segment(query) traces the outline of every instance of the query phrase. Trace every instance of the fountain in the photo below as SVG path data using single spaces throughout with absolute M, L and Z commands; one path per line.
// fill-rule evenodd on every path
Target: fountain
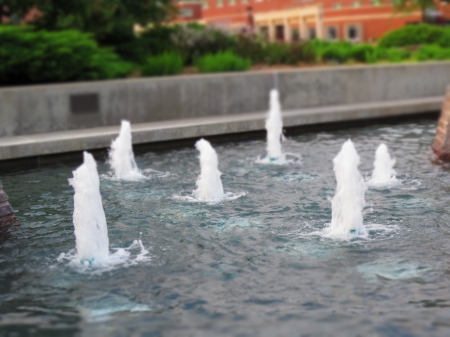
M 282 130 L 283 126 L 282 118 L 281 113 L 281 106 L 279 100 L 279 95 L 278 90 L 272 89 L 270 93 L 270 108 L 268 116 L 266 120 L 265 126 L 267 131 L 267 158 L 269 162 L 284 161 L 285 157 L 282 151 L 281 143 L 283 136 Z
M 358 169 L 360 163 L 360 159 L 350 138 L 343 145 L 340 151 L 333 161 L 337 185 L 335 194 L 332 200 L 332 220 L 329 229 L 330 234 L 335 235 L 346 235 L 350 234 L 361 235 L 365 235 L 366 231 L 363 224 L 363 218 L 362 211 L 365 205 L 365 201 L 364 197 L 366 186 L 364 181 Z
M 388 149 L 388 147 L 383 143 L 379 145 L 376 151 L 374 164 L 374 168 L 371 179 L 368 183 L 369 186 L 383 186 L 392 184 L 397 182 L 397 179 L 395 177 L 396 172 L 393 168 L 395 164 L 396 160 L 391 158 Z
M 9 199 L 7 195 L 3 190 L 2 182 L 0 180 L 0 228 L 9 226 L 16 222 L 17 220 L 14 215 L 14 211 L 12 207 L 9 203 L 8 201 Z
M 209 142 L 201 138 L 195 145 L 200 154 L 199 160 L 200 158 L 201 173 L 196 183 L 197 185 L 197 189 L 193 191 L 193 196 L 199 201 L 217 201 L 221 199 L 225 196 L 221 180 L 221 173 L 218 169 L 218 158 L 216 152 Z
M 73 178 L 69 180 L 69 184 L 75 189 L 74 200 L 74 206 L 73 221 L 75 230 L 77 257 L 83 263 L 105 263 L 109 256 L 109 242 L 107 225 L 103 208 L 101 195 L 99 189 L 100 185 L 96 162 L 90 153 L 83 152 L 84 163 L 73 172 Z
M 132 139 L 130 122 L 123 120 L 121 123 L 121 127 L 119 135 L 116 139 L 112 141 L 111 147 L 109 153 L 109 163 L 116 177 L 122 180 L 138 180 L 144 177 L 138 168 L 134 158 L 134 155 L 132 147 Z

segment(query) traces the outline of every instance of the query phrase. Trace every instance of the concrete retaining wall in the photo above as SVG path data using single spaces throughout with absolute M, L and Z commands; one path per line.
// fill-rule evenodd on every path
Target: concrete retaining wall
M 0 137 L 23 135 L 106 126 L 118 125 L 121 119 L 127 119 L 134 123 L 144 123 L 169 120 L 232 115 L 266 111 L 268 107 L 268 91 L 278 85 L 282 105 L 284 110 L 293 110 L 311 107 L 342 105 L 413 99 L 424 97 L 443 96 L 446 87 L 450 82 L 450 62 L 431 62 L 429 63 L 391 65 L 330 67 L 268 72 L 183 76 L 147 79 L 136 79 L 6 88 L 0 89 Z M 83 97 L 76 95 L 89 95 Z

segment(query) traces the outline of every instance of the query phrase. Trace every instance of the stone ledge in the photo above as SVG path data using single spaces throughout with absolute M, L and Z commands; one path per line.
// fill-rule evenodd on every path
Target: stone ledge
M 266 112 L 199 118 L 136 124 L 132 124 L 133 143 L 138 144 L 185 139 L 199 137 L 263 130 L 265 123 Z M 393 117 L 441 110 L 443 96 L 403 100 L 399 100 L 377 103 L 371 103 L 316 107 L 297 110 L 283 111 L 283 119 L 285 127 L 350 121 L 366 119 Z M 115 138 L 118 134 L 120 126 L 114 126 L 38 134 L 0 138 L 0 160 L 5 160 L 77 151 L 106 148 L 110 146 L 111 140 Z

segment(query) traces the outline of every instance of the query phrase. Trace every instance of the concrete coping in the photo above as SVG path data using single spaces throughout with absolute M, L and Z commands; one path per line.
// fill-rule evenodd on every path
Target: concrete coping
M 237 115 L 219 116 L 134 124 L 132 125 L 133 143 L 139 144 L 187 139 L 192 138 L 264 130 L 265 124 L 266 112 L 257 112 Z M 444 96 L 433 96 L 404 100 L 346 105 L 328 106 L 283 111 L 283 121 L 285 127 L 342 122 L 378 118 L 395 117 L 426 112 L 439 112 Z M 62 153 L 105 148 L 109 147 L 113 139 L 119 134 L 120 125 L 114 126 L 54 132 L 22 136 L 4 137 L 0 138 L 0 160 L 5 160 Z
M 239 72 L 233 72 L 202 74 L 195 74 L 171 76 L 149 77 L 118 79 L 96 81 L 80 82 L 71 82 L 55 83 L 36 85 L 12 86 L 0 88 L 0 93 L 3 91 L 15 91 L 35 89 L 44 89 L 61 88 L 61 86 L 71 86 L 75 88 L 81 88 L 86 86 L 86 84 L 100 84 L 104 85 L 120 83 L 126 84 L 131 83 L 148 82 L 152 82 L 156 83 L 175 80 L 180 81 L 190 81 L 196 79 L 202 79 L 215 78 L 219 75 L 224 78 L 246 76 L 272 75 L 287 73 L 291 73 L 336 71 L 340 70 L 344 71 L 351 70 L 357 71 L 362 69 L 373 68 L 386 68 L 413 67 L 433 65 L 438 65 L 444 63 L 450 64 L 450 61 L 428 61 L 417 63 L 381 63 L 377 64 L 335 65 L 326 65 L 298 68 L 274 69 L 254 70 Z

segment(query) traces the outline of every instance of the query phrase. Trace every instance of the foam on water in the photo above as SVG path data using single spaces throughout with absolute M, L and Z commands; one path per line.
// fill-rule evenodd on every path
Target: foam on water
M 165 172 L 159 171 L 152 169 L 148 168 L 146 169 L 140 170 L 141 176 L 141 177 L 134 179 L 126 179 L 126 181 L 130 181 L 132 182 L 137 180 L 146 179 L 146 180 L 153 179 L 164 179 L 172 176 L 170 172 Z M 105 173 L 99 175 L 101 180 L 110 181 L 122 181 L 123 179 L 118 178 L 115 174 L 114 172 L 109 172 Z
M 396 160 L 391 158 L 388 149 L 388 147 L 383 143 L 379 145 L 376 151 L 374 164 L 374 168 L 371 179 L 367 183 L 368 187 L 381 188 L 392 187 L 397 185 L 401 183 L 395 177 L 396 172 L 393 168 L 395 164 Z
M 119 135 L 116 139 L 112 141 L 109 153 L 109 163 L 117 179 L 133 181 L 146 178 L 139 169 L 136 164 L 132 147 L 132 139 L 130 122 L 123 120 L 121 123 L 121 127 Z
M 365 225 L 365 234 L 356 235 L 352 233 L 346 234 L 348 233 L 333 232 L 329 230 L 330 223 L 327 224 L 325 224 L 325 229 L 321 230 L 316 230 L 311 226 L 306 226 L 296 231 L 285 234 L 283 235 L 290 236 L 296 236 L 304 238 L 311 237 L 320 237 L 318 238 L 346 241 L 358 242 L 362 240 L 363 242 L 372 241 L 381 241 L 390 239 L 396 234 L 400 231 L 400 226 L 393 224 L 379 224 L 369 223 Z
M 326 234 L 330 237 L 344 237 L 357 235 L 362 236 L 368 235 L 363 223 L 363 209 L 365 205 L 365 200 L 364 195 L 367 187 L 358 169 L 360 162 L 359 156 L 350 138 L 343 145 L 337 156 L 333 159 L 334 169 L 337 185 L 335 194 L 332 200 L 332 218 L 330 226 L 326 230 Z
M 398 280 L 416 278 L 420 277 L 426 273 L 430 272 L 433 268 L 431 266 L 418 263 L 392 259 L 388 259 L 384 260 L 379 260 L 357 266 L 357 269 L 363 276 L 368 281 L 372 283 L 377 281 L 378 279 L 391 280 Z
M 125 248 L 113 248 L 114 252 L 112 254 L 108 254 L 107 258 L 101 261 L 97 259 L 91 260 L 80 260 L 75 249 L 65 253 L 61 253 L 56 260 L 57 262 L 66 263 L 72 268 L 81 273 L 96 274 L 100 274 L 119 268 L 128 267 L 152 260 L 151 259 L 148 251 L 144 246 L 141 240 L 134 240 L 130 246 Z
M 100 263 L 107 261 L 109 257 L 109 243 L 108 232 L 105 215 L 102 204 L 102 199 L 100 193 L 99 177 L 97 170 L 97 165 L 92 155 L 87 152 L 83 153 L 84 163 L 73 172 L 73 178 L 69 180 L 69 184 L 72 185 L 75 191 L 74 198 L 74 206 L 73 221 L 75 229 L 77 259 L 83 261 L 93 261 Z
M 270 93 L 270 107 L 268 115 L 266 122 L 265 127 L 267 131 L 267 155 L 264 159 L 258 158 L 257 162 L 267 164 L 282 164 L 286 163 L 285 155 L 282 150 L 281 142 L 283 138 L 283 124 L 281 112 L 281 105 L 279 101 L 279 94 L 277 89 L 272 89 Z

